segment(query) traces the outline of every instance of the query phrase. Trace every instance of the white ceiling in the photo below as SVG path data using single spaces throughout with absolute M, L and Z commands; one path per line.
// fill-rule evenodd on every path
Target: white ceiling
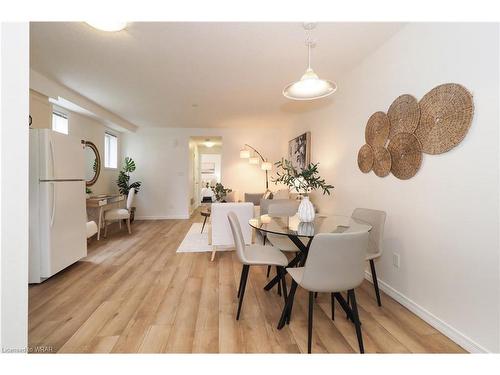
M 138 126 L 187 127 L 280 126 L 292 120 L 295 113 L 313 108 L 317 103 L 297 103 L 285 99 L 281 93 L 284 86 L 302 75 L 306 67 L 305 33 L 300 23 L 197 23 L 131 22 L 126 30 L 116 33 L 100 32 L 83 23 L 55 22 L 31 23 L 31 43 L 30 50 L 31 68 L 79 93 Z M 312 33 L 318 45 L 313 51 L 312 67 L 322 77 L 339 82 L 347 71 L 404 26 L 399 23 L 320 23 Z M 323 105 L 333 105 L 333 98 L 321 99 Z

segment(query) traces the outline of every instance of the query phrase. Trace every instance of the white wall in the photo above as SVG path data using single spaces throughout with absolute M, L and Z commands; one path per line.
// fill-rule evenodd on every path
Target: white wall
M 384 210 L 388 213 L 384 245 L 384 255 L 377 265 L 378 275 L 388 290 L 467 349 L 474 351 L 499 351 L 499 211 L 499 146 L 499 71 L 499 36 L 497 24 L 411 24 L 403 29 L 351 71 L 347 78 L 339 83 L 339 89 L 332 104 L 302 117 L 303 126 L 295 128 L 296 133 L 306 130 L 312 131 L 312 160 L 320 162 L 320 170 L 328 182 L 335 185 L 333 197 L 314 197 L 322 212 L 350 214 L 355 207 L 367 207 Z M 386 111 L 393 100 L 402 93 L 410 93 L 419 99 L 434 86 L 448 82 L 461 83 L 474 95 L 475 113 L 472 125 L 464 141 L 450 152 L 436 156 L 424 155 L 421 169 L 414 178 L 403 182 L 392 175 L 382 178 L 360 172 L 357 166 L 357 152 L 364 142 L 364 132 L 366 121 L 372 113 L 379 110 Z M 400 253 L 402 263 L 399 269 L 392 267 L 392 252 Z
M 247 160 L 239 159 L 239 152 L 245 143 L 252 145 L 272 161 L 278 161 L 286 153 L 286 143 L 276 141 L 284 138 L 283 131 L 279 129 L 247 129 L 145 128 L 140 128 L 135 134 L 123 134 L 123 156 L 133 157 L 137 165 L 137 169 L 131 180 L 141 180 L 143 184 L 137 198 L 137 218 L 188 218 L 190 189 L 189 178 L 189 136 L 222 136 L 222 182 L 225 186 L 238 191 L 242 200 L 244 192 L 265 192 L 265 172 L 255 166 L 249 165 Z
M 2 23 L 0 27 L 1 84 L 0 169 L 0 287 L 0 346 L 4 352 L 25 351 L 27 346 L 28 286 L 28 127 L 29 101 L 28 97 L 29 41 L 29 23 Z

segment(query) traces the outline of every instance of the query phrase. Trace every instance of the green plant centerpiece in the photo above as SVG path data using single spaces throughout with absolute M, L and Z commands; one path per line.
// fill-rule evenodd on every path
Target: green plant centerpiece
M 225 202 L 224 198 L 230 193 L 232 192 L 232 189 L 226 188 L 220 183 L 216 183 L 216 185 L 211 188 L 215 196 L 217 202 Z
M 134 188 L 136 194 L 138 193 L 142 182 L 138 181 L 130 183 L 130 174 L 136 170 L 136 165 L 133 159 L 129 157 L 125 157 L 124 162 L 118 176 L 117 183 L 119 190 L 120 194 L 128 196 L 130 189 Z M 133 222 L 135 214 L 135 207 L 131 207 L 130 218 L 131 222 Z
M 271 180 L 276 184 L 281 183 L 296 191 L 302 196 L 302 199 L 298 211 L 299 220 L 302 222 L 312 222 L 315 217 L 315 211 L 314 207 L 310 201 L 308 194 L 315 190 L 322 190 L 323 195 L 327 194 L 329 195 L 334 186 L 326 183 L 325 179 L 320 176 L 318 168 L 319 163 L 311 163 L 304 168 L 300 170 L 294 167 L 292 163 L 289 160 L 283 159 L 275 163 L 277 170 L 277 176 Z

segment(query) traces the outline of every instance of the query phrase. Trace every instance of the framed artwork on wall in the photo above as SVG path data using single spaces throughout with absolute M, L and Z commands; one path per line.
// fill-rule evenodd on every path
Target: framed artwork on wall
M 202 162 L 201 165 L 201 174 L 214 174 L 215 172 L 215 163 L 213 162 Z
M 301 170 L 305 168 L 309 165 L 310 161 L 311 147 L 311 132 L 306 132 L 293 139 L 289 141 L 288 148 L 288 159 L 297 170 Z

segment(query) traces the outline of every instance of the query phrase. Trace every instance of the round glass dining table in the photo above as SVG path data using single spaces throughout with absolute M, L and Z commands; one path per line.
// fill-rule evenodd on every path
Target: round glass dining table
M 348 216 L 334 215 L 316 215 L 314 222 L 300 222 L 298 215 L 292 216 L 277 216 L 263 215 L 259 217 L 249 220 L 249 225 L 260 231 L 279 235 L 292 236 L 296 238 L 311 239 L 316 235 L 322 233 L 331 233 L 364 232 L 371 230 L 371 225 L 367 223 Z
M 288 263 L 287 267 L 303 266 L 306 262 L 308 250 L 315 235 L 322 233 L 345 233 L 368 232 L 372 229 L 370 224 L 351 217 L 338 215 L 316 215 L 314 221 L 310 222 L 300 222 L 298 215 L 290 216 L 279 216 L 261 215 L 260 217 L 249 220 L 249 225 L 264 234 L 282 235 L 288 237 L 297 247 L 299 251 L 295 257 Z M 291 306 L 284 309 L 279 323 L 278 328 L 282 328 L 291 313 Z M 280 276 L 276 275 L 263 289 L 270 290 L 274 286 L 280 282 Z M 289 297 L 293 303 L 296 285 L 292 285 Z

